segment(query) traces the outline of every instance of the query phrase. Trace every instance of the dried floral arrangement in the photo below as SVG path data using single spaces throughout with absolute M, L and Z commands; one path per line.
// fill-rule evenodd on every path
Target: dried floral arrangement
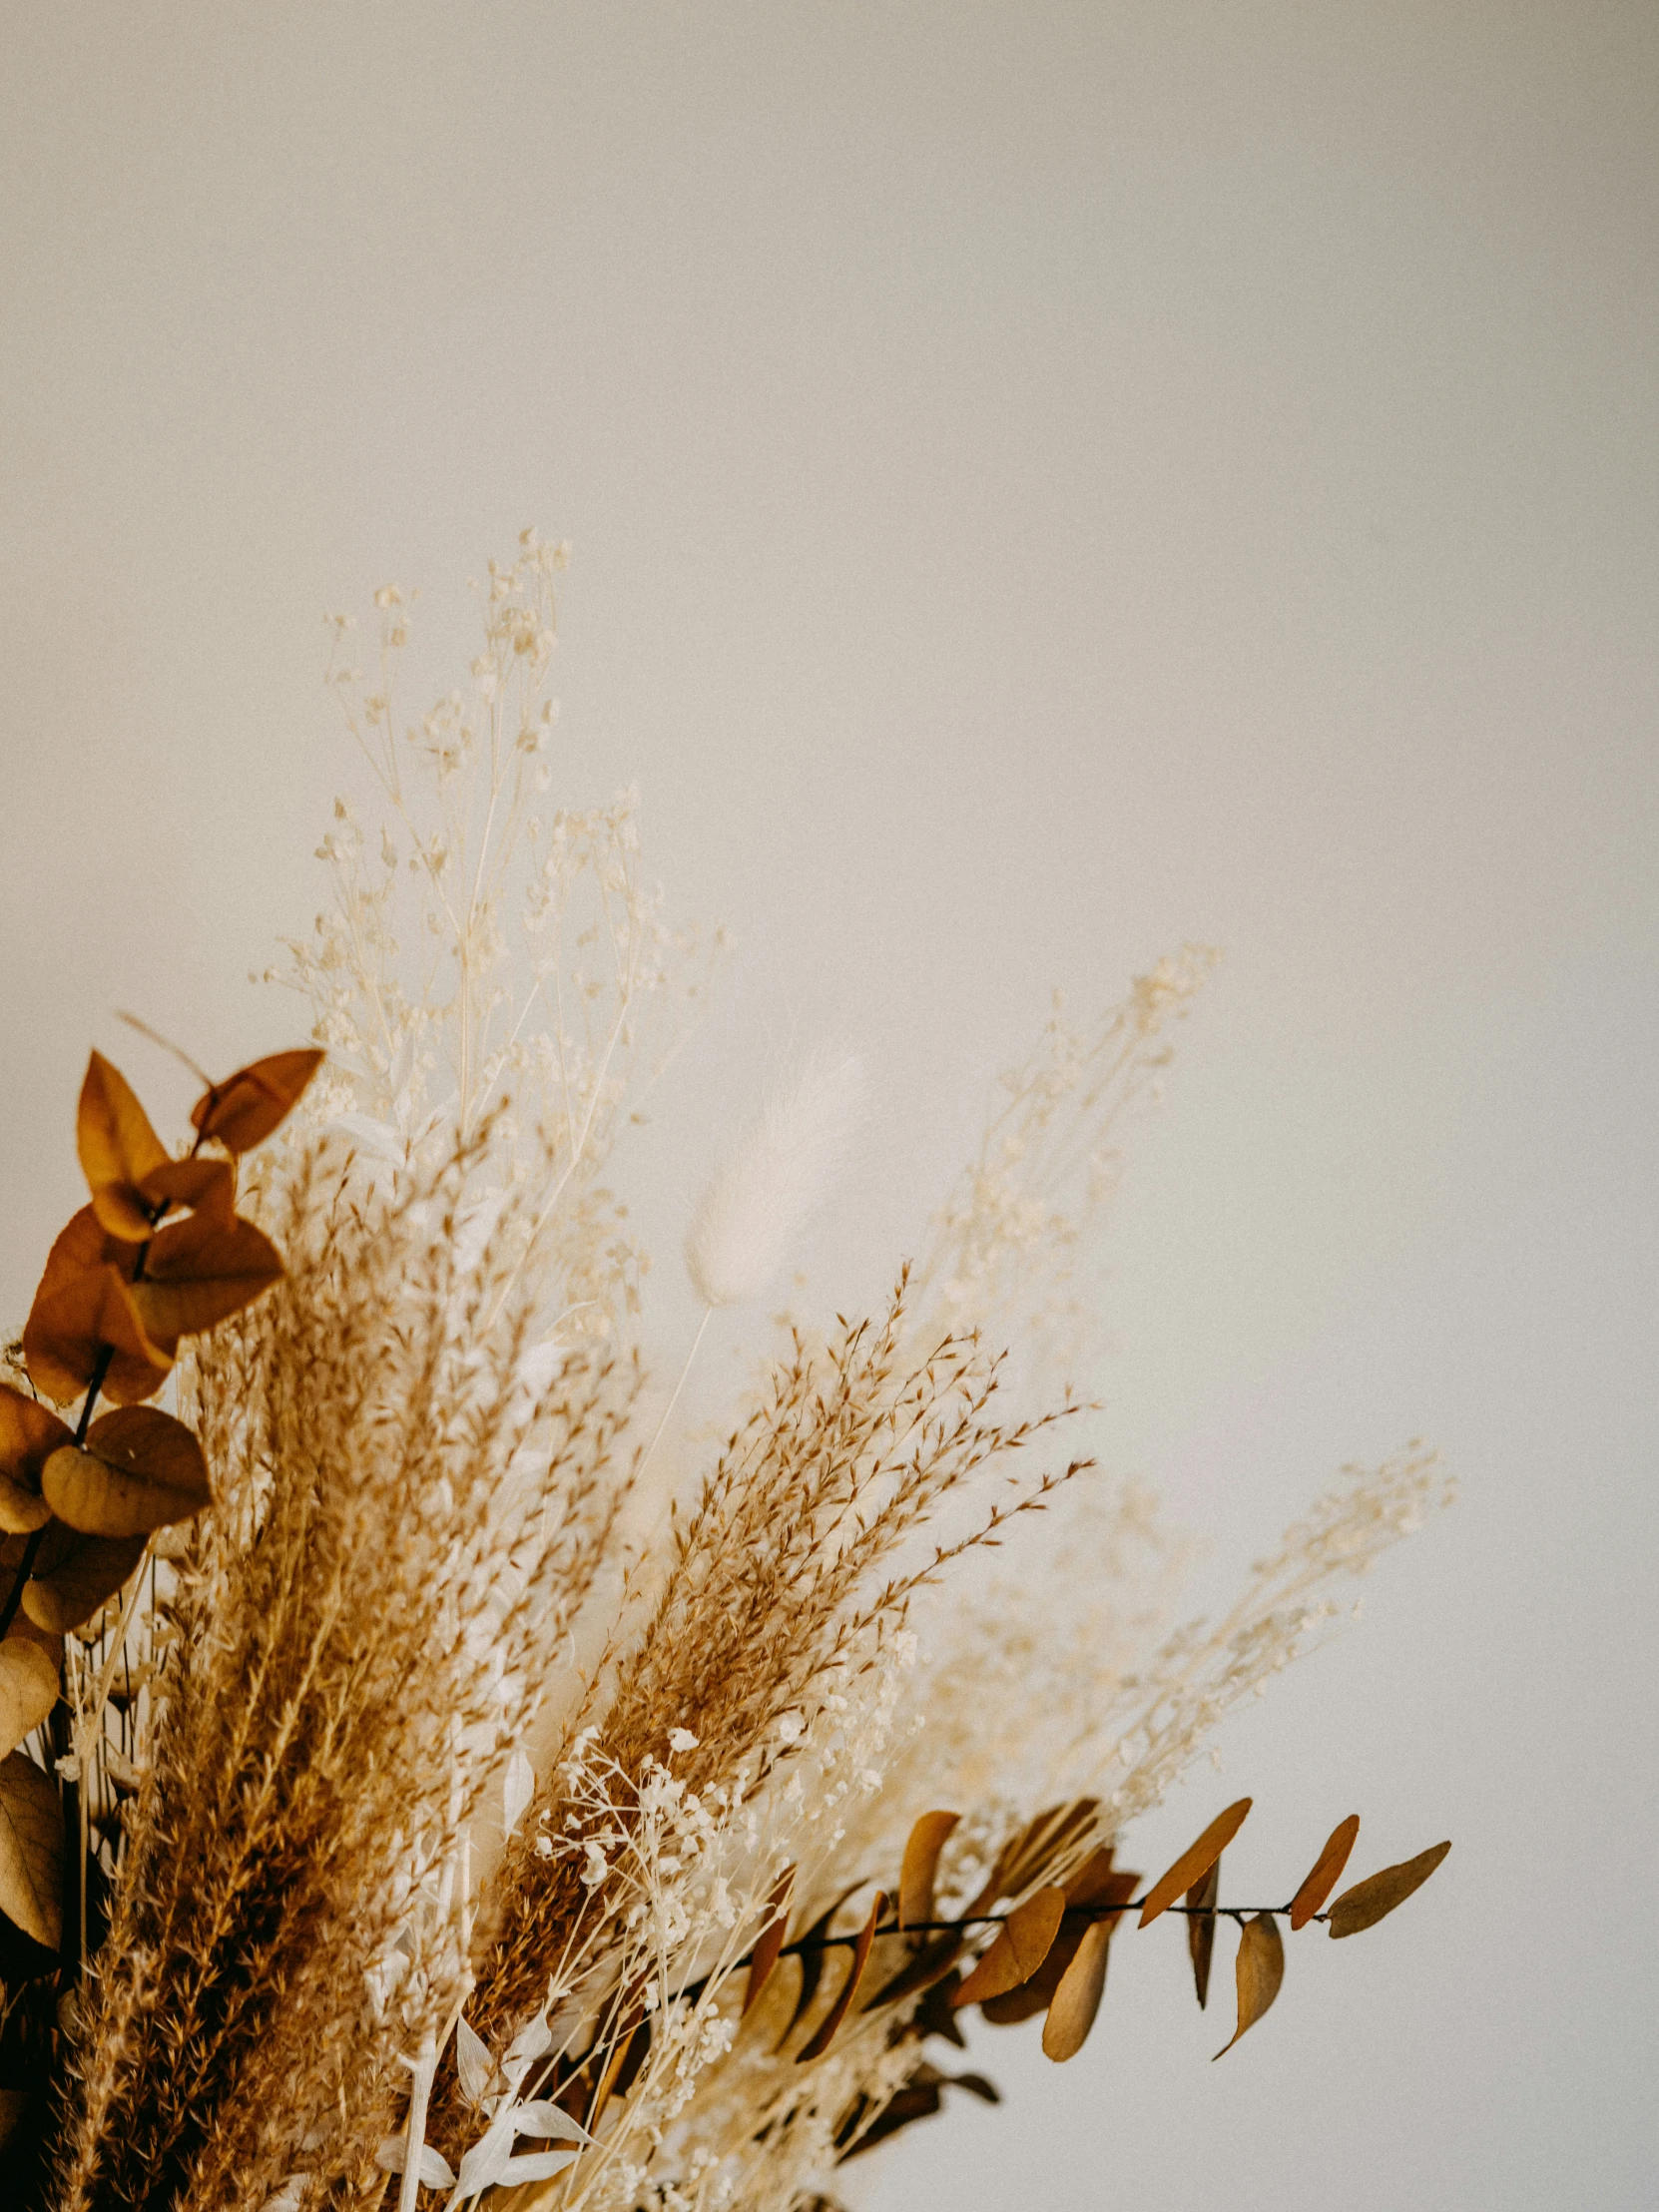
M 530 534 L 482 588 L 484 638 L 467 686 L 401 729 L 395 677 L 410 618 L 396 589 L 378 594 L 379 666 L 365 682 L 340 622 L 330 679 L 384 799 L 376 836 L 342 804 L 322 849 L 334 902 L 274 975 L 309 1001 L 312 1042 L 204 1084 L 188 1150 L 169 1151 L 120 1072 L 94 1054 L 76 1124 L 91 1199 L 56 1241 L 0 1396 L 0 2154 L 9 2202 L 80 2212 L 384 2206 L 777 2209 L 832 2203 L 835 2167 L 987 2080 L 938 2063 L 968 2007 L 995 2024 L 1034 2020 L 1053 2060 L 1080 2050 L 1100 2005 L 1114 1931 L 1182 1915 L 1198 2004 L 1206 2004 L 1218 1923 L 1238 1924 L 1236 2042 L 1279 1993 L 1286 1930 L 1357 1934 L 1411 1895 L 1448 1846 L 1338 1891 L 1360 1824 L 1344 1819 L 1287 1905 L 1239 1907 L 1221 1896 L 1221 1858 L 1251 1806 L 1241 1798 L 1149 1888 L 1117 1863 L 1122 1834 L 1189 1765 L 1221 1717 L 1337 1619 L 1347 1585 L 1447 1492 L 1431 1453 L 1349 1474 L 1263 1563 L 1226 1619 L 1168 1631 L 1168 1550 L 1143 1495 L 1063 1450 L 1078 1400 L 1042 1380 L 1088 1362 L 1075 1265 L 1111 1189 L 1118 1123 L 1154 1086 L 1209 956 L 1166 959 L 1093 1029 L 1054 1012 L 884 1310 L 821 1334 L 798 1321 L 700 1461 L 664 1444 L 674 1400 L 645 1418 L 641 1252 L 606 1166 L 705 996 L 721 942 L 669 928 L 641 873 L 633 797 L 583 813 L 550 803 L 556 548 Z M 764 1294 L 856 1113 L 856 1070 L 819 1060 L 778 1093 L 706 1186 L 684 1253 L 705 1316 Z M 983 1561 L 1015 1521 L 1048 1508 L 1065 1542 L 997 1581 Z

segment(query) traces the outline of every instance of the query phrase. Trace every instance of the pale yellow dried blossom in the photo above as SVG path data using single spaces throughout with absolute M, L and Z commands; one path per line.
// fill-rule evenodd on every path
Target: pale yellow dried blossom
M 340 657 L 349 631 L 338 622 L 328 680 L 380 793 L 385 815 L 371 835 L 344 799 L 317 853 L 330 871 L 331 903 L 268 978 L 297 989 L 312 1006 L 312 1035 L 330 1054 L 311 1109 L 389 1169 L 461 1142 L 488 1119 L 494 1141 L 473 1175 L 472 1203 L 486 1212 L 509 1186 L 537 1194 L 518 1220 L 520 1273 L 547 1290 L 546 1328 L 561 1339 L 608 1333 L 637 1315 L 644 1258 L 603 1170 L 614 1145 L 678 1050 L 687 1017 L 701 1009 L 726 938 L 664 923 L 661 894 L 641 872 L 636 791 L 589 809 L 556 803 L 552 791 L 558 710 L 547 689 L 558 637 L 553 581 L 568 553 L 527 530 L 512 564 L 491 564 L 482 587 L 483 645 L 463 685 L 443 696 L 414 724 L 402 724 L 398 680 L 411 629 L 406 597 L 394 586 L 379 592 L 378 662 L 371 681 Z
M 914 1269 L 916 1311 L 926 1332 L 982 1330 L 1001 1346 L 1017 1347 L 1025 1365 L 1043 1365 L 1070 1380 L 1085 1352 L 1095 1351 L 1089 1302 L 1074 1288 L 1075 1266 L 1117 1185 L 1123 1127 L 1136 1105 L 1156 1098 L 1174 1049 L 1168 1030 L 1185 1016 L 1220 956 L 1211 948 L 1189 944 L 1136 979 L 1128 998 L 1087 1028 L 1071 1022 L 1057 990 L 1042 1034 L 1025 1060 L 999 1077 L 1000 1100 L 988 1118 L 976 1155 L 934 1218 L 932 1235 Z

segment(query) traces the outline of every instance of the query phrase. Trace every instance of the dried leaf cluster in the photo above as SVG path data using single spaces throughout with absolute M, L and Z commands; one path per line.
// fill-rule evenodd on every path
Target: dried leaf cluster
M 0 2152 L 12 2202 L 70 2212 L 505 2205 L 707 2212 L 828 2205 L 836 2167 L 989 2080 L 938 2062 L 971 2013 L 994 2028 L 1035 2020 L 1050 2059 L 1074 2058 L 1096 2022 L 1118 1927 L 1181 1920 L 1199 2005 L 1207 2003 L 1218 1923 L 1238 1927 L 1236 2043 L 1278 1997 L 1288 1929 L 1361 1933 L 1415 1891 L 1447 1846 L 1339 1890 L 1360 1824 L 1342 1822 L 1287 1905 L 1227 1903 L 1219 1870 L 1250 1804 L 1234 1803 L 1149 1887 L 1117 1864 L 1122 1832 L 1185 1772 L 1227 1711 L 1331 1629 L 1344 1588 L 1445 1492 L 1429 1453 L 1351 1475 L 1261 1564 L 1226 1617 L 1170 1631 L 1175 1554 L 1138 1489 L 1104 1482 L 1077 1438 L 1088 1409 L 1050 1375 L 1088 1346 L 1080 1264 L 1128 1110 L 1154 1089 L 1209 954 L 1163 962 L 1093 1029 L 1055 1013 L 887 1304 L 822 1333 L 799 1317 L 704 1449 L 646 1402 L 642 1249 L 618 1194 L 617 1151 L 706 989 L 714 944 L 667 926 L 640 869 L 634 806 L 550 807 L 557 549 L 530 534 L 482 586 L 484 640 L 467 685 L 406 726 L 396 702 L 411 603 L 383 591 L 376 673 L 330 672 L 384 803 L 377 840 L 344 806 L 322 849 L 334 898 L 281 973 L 311 1004 L 315 1043 L 207 1086 L 185 1157 L 164 1148 L 122 1076 L 94 1054 L 77 1124 L 90 1201 L 56 1243 L 0 1401 Z M 757 1294 L 850 1121 L 852 1073 L 826 1061 L 769 1108 L 711 1179 L 687 1247 L 692 1281 L 709 1313 Z

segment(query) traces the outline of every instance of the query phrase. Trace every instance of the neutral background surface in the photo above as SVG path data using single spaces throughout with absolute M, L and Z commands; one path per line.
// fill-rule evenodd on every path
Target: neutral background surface
M 318 901 L 311 847 L 350 769 L 320 686 L 323 610 L 417 583 L 434 688 L 467 642 L 463 580 L 530 521 L 575 541 L 559 666 L 565 789 L 585 800 L 639 774 L 650 853 L 679 910 L 727 920 L 741 945 L 722 1003 L 640 1165 L 660 1247 L 664 1358 L 683 1341 L 671 1246 L 714 1137 L 790 1035 L 848 1034 L 870 1051 L 883 1101 L 857 1193 L 813 1257 L 826 1301 L 873 1295 L 972 1136 L 989 1075 L 1025 1043 L 1055 982 L 1089 1006 L 1183 936 L 1227 948 L 1160 1115 L 1139 1131 L 1111 1247 L 1107 1450 L 1206 1535 L 1217 1589 L 1347 1460 L 1431 1435 L 1461 1474 L 1462 1502 L 1379 1576 L 1365 1623 L 1229 1733 L 1225 1784 L 1205 1770 L 1146 1830 L 1135 1863 L 1157 1865 L 1236 1787 L 1260 1800 L 1234 1872 L 1269 1882 L 1356 1803 L 1377 1858 L 1457 1839 L 1436 1885 L 1368 1943 L 1298 1957 L 1276 2015 L 1218 2070 L 1170 1944 L 1121 1945 L 1106 2019 L 1076 2066 L 1047 2068 L 1029 2031 L 982 2038 L 1013 2106 L 914 2131 L 866 2182 L 871 2207 L 1633 2207 L 1653 2202 L 1654 1141 L 1659 17 L 1649 5 L 1254 0 L 985 4 L 24 7 L 0 8 L 0 577 L 5 1207 L 0 1307 L 21 1317 L 46 1237 L 77 1199 L 69 1114 L 89 1040 L 140 1064 L 110 1010 L 132 1004 L 216 1063 L 287 1038 L 294 1015 L 241 980 Z

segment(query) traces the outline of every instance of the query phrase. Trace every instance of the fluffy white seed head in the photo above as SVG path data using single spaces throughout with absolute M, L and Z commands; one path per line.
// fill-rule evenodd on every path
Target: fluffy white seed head
M 756 1121 L 746 1130 L 706 1186 L 685 1239 L 685 1260 L 694 1289 L 711 1309 L 743 1304 L 760 1296 L 826 1193 L 862 1111 L 865 1090 L 862 1060 L 820 1053 L 806 1060 L 792 1078 L 771 1094 Z

